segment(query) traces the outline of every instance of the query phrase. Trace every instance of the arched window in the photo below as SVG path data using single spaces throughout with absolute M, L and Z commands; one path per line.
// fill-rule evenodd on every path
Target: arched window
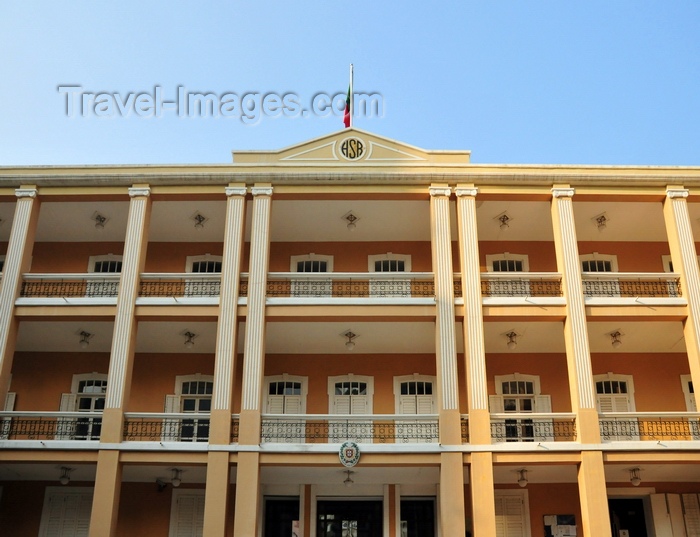
M 632 375 L 607 373 L 603 375 L 597 375 L 593 377 L 596 393 L 596 403 L 598 412 L 612 414 L 616 413 L 635 412 L 634 388 Z M 603 440 L 639 440 L 636 424 L 637 419 L 626 417 L 604 416 L 601 422 L 601 434 Z
M 185 287 L 185 297 L 214 297 L 219 296 L 221 279 L 220 275 L 222 271 L 222 256 L 215 256 L 207 253 L 207 254 L 196 256 L 188 256 L 186 259 L 186 272 L 200 274 L 204 273 L 218 275 L 211 278 L 194 278 L 186 280 Z
M 73 375 L 71 392 L 62 394 L 60 405 L 60 412 L 100 412 L 104 410 L 107 385 L 107 374 L 93 373 Z M 89 418 L 60 418 L 57 424 L 56 439 L 93 440 L 99 440 L 101 429 L 101 418 L 93 417 Z
M 487 273 L 512 273 L 529 272 L 529 263 L 528 256 L 523 254 L 514 254 L 509 252 L 505 252 L 501 254 L 486 255 Z M 488 295 L 492 297 L 503 297 L 526 296 L 530 296 L 530 287 L 529 280 L 514 276 L 505 278 L 492 278 L 488 280 Z
M 113 274 L 121 273 L 123 257 L 122 255 L 109 254 L 89 257 L 88 273 Z M 100 281 L 92 281 L 88 280 L 86 287 L 86 297 L 112 297 L 117 296 L 118 290 L 118 280 Z
M 368 256 L 368 271 L 371 273 L 398 273 L 411 272 L 411 255 L 389 253 Z M 411 283 L 410 279 L 393 277 L 391 278 L 370 278 L 370 296 L 411 297 Z
M 308 377 L 283 374 L 283 375 L 265 377 L 265 389 L 264 412 L 268 414 L 304 414 L 306 410 L 306 398 L 308 390 Z M 292 418 L 288 420 L 273 417 L 263 419 L 262 436 L 264 442 L 274 442 L 303 443 L 306 437 L 305 420 L 298 418 Z
M 551 403 L 550 396 L 541 394 L 539 376 L 515 373 L 510 375 L 495 376 L 496 395 L 489 396 L 491 413 L 512 413 L 517 414 L 540 413 L 551 413 Z M 553 441 L 552 420 L 542 419 L 505 419 L 498 428 L 497 436 L 509 442 Z
M 431 376 L 416 374 L 394 377 L 395 413 L 402 415 L 427 415 L 436 414 L 436 391 L 435 386 L 436 378 Z M 426 420 L 396 420 L 396 431 L 397 441 L 406 442 L 429 442 L 438 440 L 436 424 Z
M 209 414 L 211 410 L 211 404 L 213 389 L 213 376 L 197 374 L 185 376 L 176 376 L 175 395 L 166 395 L 165 408 L 165 413 L 180 413 Z M 163 430 L 164 440 L 175 441 L 204 442 L 208 441 L 210 421 L 208 417 L 204 418 L 183 419 L 181 422 L 166 418 Z
M 373 377 L 350 374 L 346 375 L 329 377 L 328 382 L 329 408 L 329 414 L 349 415 L 362 415 L 373 414 L 373 398 L 374 388 Z M 362 420 L 344 420 L 338 422 L 330 421 L 329 426 L 329 437 L 335 442 L 342 442 L 348 440 L 359 442 L 371 442 L 372 421 Z
M 318 276 L 312 276 L 308 278 L 302 278 L 292 279 L 291 286 L 291 296 L 296 297 L 328 297 L 332 296 L 332 279 Z M 333 272 L 333 256 L 310 253 L 309 254 L 292 256 L 290 262 L 290 272 L 299 273 L 324 273 Z

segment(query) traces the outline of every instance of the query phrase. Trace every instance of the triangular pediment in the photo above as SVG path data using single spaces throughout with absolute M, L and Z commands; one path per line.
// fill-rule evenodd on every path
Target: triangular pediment
M 465 164 L 469 162 L 469 151 L 429 151 L 355 128 L 350 128 L 278 150 L 266 151 L 233 151 L 234 164 L 317 165 L 397 165 L 404 166 L 434 164 Z

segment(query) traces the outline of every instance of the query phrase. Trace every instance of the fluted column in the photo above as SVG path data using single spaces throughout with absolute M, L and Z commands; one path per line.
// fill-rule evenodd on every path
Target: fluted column
M 483 328 L 481 282 L 476 213 L 476 197 L 478 190 L 473 187 L 462 187 L 458 186 L 455 191 L 457 196 L 457 212 L 458 218 L 462 290 L 464 305 L 464 318 L 463 322 L 469 417 L 469 439 L 471 444 L 491 444 L 486 367 Z
M 446 185 L 430 185 L 430 201 L 432 256 L 435 285 L 436 317 L 436 366 L 437 372 L 440 442 L 444 446 L 461 444 L 460 416 L 458 402 L 455 317 L 450 220 L 450 204 L 451 188 Z M 441 453 L 440 476 L 440 513 L 441 527 L 443 535 L 465 535 L 463 468 L 461 453 Z
M 694 386 L 700 386 L 700 272 L 688 208 L 687 199 L 689 194 L 688 190 L 680 187 L 668 187 L 664 204 L 664 214 L 674 272 L 679 273 L 682 292 L 688 303 L 688 316 L 684 325 L 684 336 L 691 377 Z
M 20 188 L 15 191 L 17 199 L 7 251 L 0 284 L 0 401 L 5 401 L 5 397 L 8 390 L 14 355 L 18 324 L 14 316 L 14 304 L 20 292 L 22 281 L 22 274 L 29 271 L 40 204 L 36 188 L 32 186 Z
M 564 331 L 572 409 L 576 414 L 576 428 L 579 441 L 585 443 L 600 443 L 600 433 L 598 415 L 596 410 L 588 334 L 587 329 L 581 272 L 573 212 L 572 199 L 575 190 L 566 186 L 552 188 L 552 211 L 555 249 L 559 271 L 562 273 L 562 284 L 563 294 L 566 301 L 566 318 L 564 322 Z
M 261 394 L 264 371 L 265 345 L 265 307 L 270 235 L 269 230 L 272 189 L 270 185 L 257 185 L 251 189 L 253 197 L 253 209 L 251 235 L 248 295 L 243 373 L 241 414 L 239 432 L 239 444 L 244 445 L 258 445 L 260 441 L 261 413 Z M 259 453 L 241 451 L 238 457 L 237 478 L 238 482 L 245 483 L 247 487 L 236 487 L 234 527 L 234 537 L 246 537 L 257 535 L 257 523 L 259 507 L 260 483 Z

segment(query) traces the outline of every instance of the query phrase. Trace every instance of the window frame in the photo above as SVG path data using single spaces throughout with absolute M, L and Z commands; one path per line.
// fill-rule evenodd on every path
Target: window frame
M 313 272 L 297 272 L 297 266 L 298 262 L 311 261 L 326 261 L 326 272 L 319 272 L 316 274 L 333 273 L 333 265 L 334 255 L 310 253 L 307 254 L 296 255 L 290 256 L 290 272 L 294 273 L 313 274 Z
M 608 271 L 583 271 L 583 262 L 590 261 L 609 261 L 611 264 L 611 269 L 610 273 L 615 273 L 619 272 L 618 262 L 616 254 L 602 254 L 598 252 L 594 252 L 587 254 L 579 254 L 579 260 L 581 272 L 588 273 L 593 273 L 597 274 L 604 273 L 608 273 Z
M 111 261 L 118 261 L 123 263 L 123 254 L 114 254 L 110 253 L 108 254 L 89 256 L 89 259 L 87 273 L 95 273 L 95 266 L 98 262 Z M 98 274 L 121 274 L 121 270 L 118 272 L 101 272 Z
M 487 272 L 491 273 L 496 272 L 529 272 L 529 254 L 519 254 L 507 252 L 497 254 L 487 254 L 485 257 Z M 509 260 L 517 261 L 521 261 L 523 269 L 522 271 L 493 271 L 493 261 L 511 261 Z
M 392 252 L 388 252 L 383 254 L 378 254 L 368 255 L 368 273 L 408 273 L 412 272 L 411 254 L 397 254 Z M 375 271 L 375 265 L 377 261 L 403 261 L 404 265 L 404 271 Z
M 220 275 L 223 271 L 223 256 L 208 254 L 210 253 L 205 254 L 192 256 L 186 256 L 186 261 L 185 272 L 195 274 L 215 274 Z M 193 264 L 199 262 L 207 262 L 209 261 L 214 262 L 218 262 L 222 263 L 222 271 L 220 272 L 203 273 L 201 272 L 196 273 L 192 272 Z

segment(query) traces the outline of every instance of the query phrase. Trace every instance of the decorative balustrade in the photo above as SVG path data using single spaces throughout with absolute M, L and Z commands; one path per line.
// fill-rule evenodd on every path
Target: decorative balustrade
M 605 442 L 616 441 L 647 441 L 680 440 L 700 440 L 700 413 L 620 413 L 614 414 L 606 413 L 599 416 L 601 440 Z
M 460 415 L 460 421 L 461 437 L 462 443 L 469 443 L 469 423 L 467 414 Z
M 557 273 L 540 273 L 530 272 L 524 273 L 505 272 L 481 273 L 481 291 L 483 297 L 562 297 L 561 275 Z
M 433 273 L 268 273 L 267 296 L 272 297 L 311 298 L 431 298 L 435 295 Z M 243 282 L 241 290 L 241 296 L 247 295 L 247 282 Z
M 21 298 L 37 298 L 76 297 L 93 298 L 114 297 L 118 296 L 120 273 L 62 273 L 60 274 L 24 274 L 20 294 Z
M 613 273 L 609 272 L 601 273 L 583 272 L 582 276 L 583 280 L 583 292 L 586 297 L 649 297 L 674 298 L 682 296 L 679 277 L 673 273 Z
M 210 429 L 210 413 L 125 413 L 123 436 L 124 441 L 193 442 L 208 442 Z
M 101 429 L 101 422 L 102 412 L 48 412 L 36 411 L 18 412 L 0 412 L 0 440 L 99 440 Z
M 434 415 L 409 416 L 405 415 L 355 415 L 351 416 L 310 414 L 298 415 L 275 415 L 267 414 L 262 417 L 261 441 L 265 443 L 338 443 L 349 441 L 372 443 L 438 443 L 439 434 L 438 417 Z
M 219 297 L 221 286 L 221 273 L 143 273 L 140 278 L 139 297 L 168 297 L 201 298 Z
M 575 415 L 570 413 L 491 413 L 491 437 L 494 442 L 535 442 L 576 441 Z

